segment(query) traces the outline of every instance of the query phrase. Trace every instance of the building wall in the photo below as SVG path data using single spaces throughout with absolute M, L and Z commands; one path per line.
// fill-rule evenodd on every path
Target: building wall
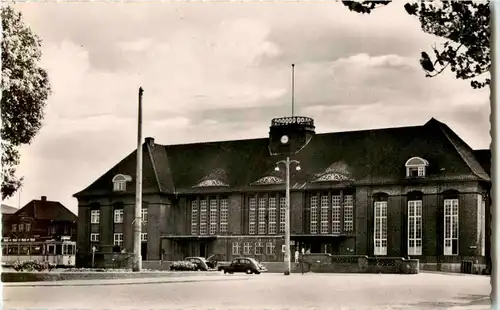
M 374 222 L 373 205 L 377 194 L 387 194 L 387 221 L 388 239 L 387 256 L 408 256 L 408 195 L 418 193 L 422 194 L 422 255 L 411 257 L 418 258 L 423 262 L 442 264 L 458 263 L 464 258 L 481 258 L 482 246 L 478 221 L 478 212 L 479 194 L 484 194 L 486 190 L 476 182 L 450 182 L 435 184 L 407 184 L 384 186 L 359 186 L 353 189 L 354 199 L 354 231 L 339 242 L 339 254 L 353 254 L 374 256 L 373 237 Z M 146 195 L 143 199 L 148 209 L 148 223 L 144 230 L 148 233 L 147 250 L 147 260 L 158 260 L 164 252 L 169 257 L 181 258 L 197 251 L 197 244 L 202 241 L 190 241 L 191 229 L 191 200 L 198 196 L 163 197 Z M 217 197 L 228 197 L 228 233 L 217 232 L 218 237 L 215 241 L 203 240 L 207 245 L 207 255 L 218 254 L 229 259 L 233 257 L 233 242 L 245 243 L 250 242 L 254 247 L 256 242 L 266 242 L 273 241 L 275 255 L 259 254 L 257 258 L 263 261 L 268 260 L 278 261 L 282 260 L 281 246 L 284 240 L 279 230 L 279 198 L 284 192 L 263 192 L 258 195 L 277 197 L 277 233 L 273 235 L 248 235 L 249 198 L 256 193 L 234 193 Z M 101 212 L 101 221 L 98 228 L 101 233 L 100 245 L 113 244 L 113 230 L 123 230 L 125 249 L 131 253 L 133 249 L 133 228 L 134 196 L 126 197 L 80 201 L 79 208 L 78 245 L 81 251 L 89 251 L 89 235 L 95 228 L 90 222 L 90 204 L 95 203 L 100 204 Z M 459 256 L 443 256 L 444 220 L 444 200 L 451 191 L 457 191 L 459 199 Z M 310 195 L 321 191 L 291 191 L 291 234 L 308 234 L 310 230 L 310 214 L 309 203 Z M 113 224 L 113 205 L 117 202 L 121 202 L 125 205 L 124 224 L 118 226 Z M 184 243 L 166 239 L 168 236 L 186 236 Z M 207 219 L 209 219 L 210 207 L 208 202 L 207 209 Z M 485 222 L 489 219 L 485 214 Z M 220 226 L 218 217 L 218 231 Z M 489 202 L 486 207 L 489 211 Z

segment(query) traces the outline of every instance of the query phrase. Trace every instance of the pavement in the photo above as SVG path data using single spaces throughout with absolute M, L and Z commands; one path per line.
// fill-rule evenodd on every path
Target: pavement
M 486 276 L 426 273 L 415 275 L 353 274 L 317 274 L 310 273 L 285 276 L 281 274 L 242 275 L 194 276 L 183 278 L 162 278 L 101 280 L 90 280 L 37 283 L 6 283 L 3 287 L 3 309 L 135 309 L 188 309 L 278 309 L 283 310 L 304 309 L 435 309 L 474 310 L 491 309 L 489 297 L 490 291 L 490 277 Z

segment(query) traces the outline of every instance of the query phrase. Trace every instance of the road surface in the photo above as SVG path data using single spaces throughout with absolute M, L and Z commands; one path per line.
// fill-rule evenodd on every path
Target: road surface
M 183 278 L 187 282 L 167 283 L 157 283 L 169 279 L 134 279 L 127 282 L 122 280 L 94 281 L 79 281 L 51 283 L 44 282 L 52 286 L 27 287 L 5 284 L 3 290 L 4 303 L 3 309 L 173 309 L 305 309 L 476 309 L 490 309 L 490 277 L 484 276 L 423 273 L 416 275 L 399 275 L 327 274 L 311 274 L 294 274 L 287 276 L 280 274 L 244 275 L 227 275 Z M 61 283 L 65 286 L 53 286 Z

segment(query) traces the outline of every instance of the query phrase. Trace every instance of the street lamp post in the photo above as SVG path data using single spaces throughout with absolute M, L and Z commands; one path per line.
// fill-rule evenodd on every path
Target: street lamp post
M 285 164 L 286 184 L 286 198 L 285 221 L 285 249 L 284 258 L 285 268 L 284 275 L 290 275 L 291 269 L 291 264 L 290 241 L 290 167 L 291 163 L 296 163 L 296 170 L 300 170 L 299 161 L 295 160 L 291 160 L 288 156 L 285 160 L 278 161 L 275 170 L 279 171 L 279 164 Z

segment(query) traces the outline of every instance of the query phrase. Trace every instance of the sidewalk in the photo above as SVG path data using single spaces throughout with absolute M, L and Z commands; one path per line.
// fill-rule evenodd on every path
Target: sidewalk
M 123 285 L 146 284 L 178 283 L 197 282 L 220 281 L 225 281 L 248 280 L 253 278 L 250 276 L 219 275 L 221 276 L 200 276 L 178 277 L 172 277 L 140 278 L 129 278 L 117 279 L 95 280 L 77 280 L 55 281 L 26 282 L 8 283 L 2 283 L 2 287 L 27 287 L 50 286 L 84 286 Z

